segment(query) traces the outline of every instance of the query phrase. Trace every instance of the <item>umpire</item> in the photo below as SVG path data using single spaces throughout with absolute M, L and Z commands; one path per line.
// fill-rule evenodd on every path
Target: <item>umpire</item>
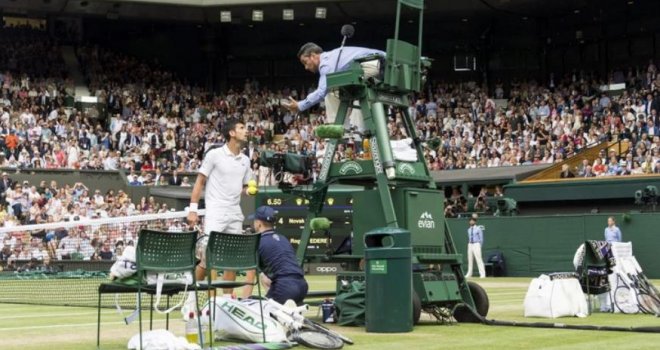
M 289 298 L 301 305 L 308 290 L 308 284 L 304 278 L 304 274 L 302 269 L 299 265 L 292 246 L 287 238 L 277 233 L 273 228 L 276 218 L 276 212 L 271 206 L 261 206 L 247 219 L 254 220 L 253 226 L 256 232 L 262 234 L 258 250 L 260 261 L 260 266 L 263 272 L 260 277 L 263 285 L 269 288 L 266 297 L 271 298 L 283 305 Z

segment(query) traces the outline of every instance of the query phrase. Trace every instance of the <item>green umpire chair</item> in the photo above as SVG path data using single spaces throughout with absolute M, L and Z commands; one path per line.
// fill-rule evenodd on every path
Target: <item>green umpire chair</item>
M 258 250 L 261 234 L 255 234 L 244 235 L 223 233 L 212 231 L 209 237 L 206 253 L 206 267 L 207 285 L 202 285 L 203 289 L 210 288 L 236 288 L 248 285 L 257 285 L 261 312 L 261 324 L 264 324 L 262 299 L 262 295 L 259 281 L 259 265 Z M 221 280 L 211 281 L 211 270 L 226 271 L 226 270 L 235 271 L 242 271 L 257 270 L 255 281 L 227 281 Z M 212 334 L 210 342 L 211 349 L 213 346 L 214 330 L 213 325 L 216 309 L 216 305 L 209 305 L 211 312 L 209 326 Z M 263 341 L 266 342 L 265 330 L 262 328 Z
M 148 273 L 165 273 L 190 272 L 192 276 L 192 286 L 184 283 L 167 283 L 162 286 L 161 295 L 167 295 L 167 308 L 169 309 L 170 297 L 190 289 L 194 290 L 196 301 L 198 289 L 195 279 L 195 247 L 197 236 L 197 231 L 181 232 L 169 232 L 146 229 L 142 229 L 139 233 L 136 251 L 136 273 L 134 277 L 127 280 L 119 280 L 100 284 L 98 291 L 97 340 L 97 349 L 100 349 L 101 307 L 101 294 L 137 293 L 138 303 L 140 345 L 142 349 L 142 292 L 151 295 L 150 310 L 150 330 L 153 325 L 153 297 L 157 292 L 157 284 L 147 284 L 146 279 Z M 202 339 L 200 318 L 198 318 L 199 339 Z M 169 313 L 166 317 L 166 328 L 169 329 Z M 199 316 L 199 304 L 196 302 L 197 313 Z

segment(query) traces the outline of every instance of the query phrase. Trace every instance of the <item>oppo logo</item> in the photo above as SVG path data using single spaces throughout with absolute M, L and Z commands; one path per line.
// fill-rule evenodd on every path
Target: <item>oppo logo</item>
M 338 271 L 337 267 L 329 266 L 318 266 L 317 268 L 316 266 L 316 271 L 322 273 L 329 273 L 336 272 Z

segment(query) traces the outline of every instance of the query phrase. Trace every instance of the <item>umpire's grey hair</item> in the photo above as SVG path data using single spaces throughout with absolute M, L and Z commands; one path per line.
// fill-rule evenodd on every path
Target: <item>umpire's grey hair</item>
M 322 48 L 316 44 L 312 42 L 308 42 L 301 46 L 301 47 L 298 52 L 297 57 L 299 58 L 302 56 L 306 56 L 315 53 L 319 54 L 323 52 Z

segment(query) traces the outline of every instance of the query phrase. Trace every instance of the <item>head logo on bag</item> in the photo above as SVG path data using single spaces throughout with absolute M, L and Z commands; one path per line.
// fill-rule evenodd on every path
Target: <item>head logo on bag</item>
M 224 301 L 220 306 L 221 310 L 243 328 L 247 330 L 251 327 L 254 327 L 259 333 L 263 329 L 268 328 L 265 326 L 258 320 L 254 318 L 253 313 L 243 308 L 239 305 L 231 303 L 228 301 Z
M 267 341 L 272 342 L 277 342 L 286 341 L 286 331 L 283 326 L 274 319 L 270 314 L 265 305 L 264 306 L 263 322 L 262 323 L 260 311 L 261 307 L 258 300 L 247 299 L 240 301 L 224 297 L 217 297 L 210 300 L 211 305 L 215 304 L 215 314 L 213 317 L 213 328 L 217 337 L 224 339 L 234 339 L 258 342 L 263 341 L 263 333 L 265 333 Z M 209 302 L 207 302 L 202 310 L 202 314 L 206 314 L 209 309 Z

